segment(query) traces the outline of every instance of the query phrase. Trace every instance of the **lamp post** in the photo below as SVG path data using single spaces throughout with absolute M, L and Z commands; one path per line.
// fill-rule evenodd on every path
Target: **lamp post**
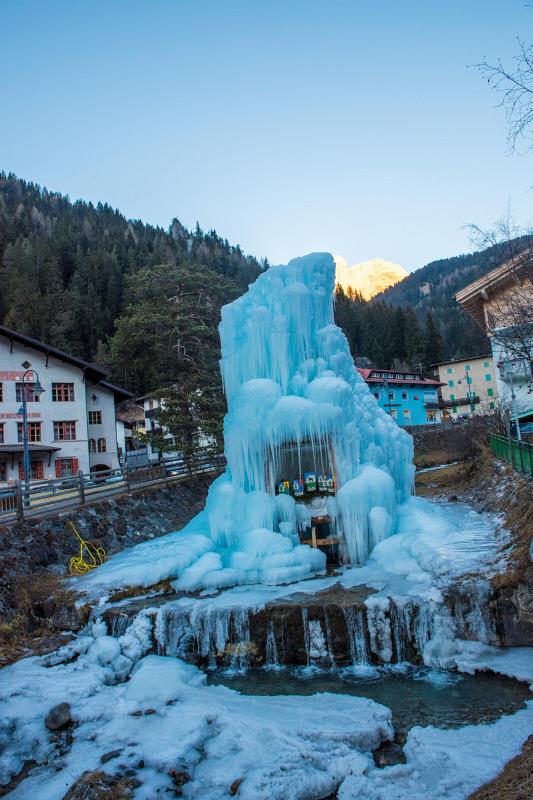
M 29 490 L 30 474 L 30 460 L 28 434 L 27 409 L 27 390 L 28 386 L 27 381 L 28 376 L 32 373 L 34 385 L 33 391 L 35 396 L 40 396 L 44 391 L 39 379 L 37 371 L 31 368 L 31 364 L 25 361 L 22 365 L 25 369 L 22 378 L 22 405 L 19 411 L 23 418 L 23 436 L 24 458 L 24 469 L 25 489 Z

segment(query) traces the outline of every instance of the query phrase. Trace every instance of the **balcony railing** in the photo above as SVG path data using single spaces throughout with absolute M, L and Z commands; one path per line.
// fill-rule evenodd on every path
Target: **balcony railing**
M 454 400 L 442 400 L 439 405 L 440 408 L 451 408 L 457 406 L 461 406 L 473 404 L 476 404 L 480 402 L 480 396 L 474 395 L 470 397 L 458 398 Z
M 526 380 L 531 378 L 531 363 L 526 359 L 515 358 L 517 359 L 509 359 L 499 362 L 498 365 L 500 375 L 503 381 L 510 382 L 520 380 Z

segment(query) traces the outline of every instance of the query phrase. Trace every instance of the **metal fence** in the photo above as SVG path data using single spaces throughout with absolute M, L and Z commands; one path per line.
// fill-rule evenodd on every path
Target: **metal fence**
M 533 477 L 533 444 L 504 436 L 495 434 L 491 434 L 489 438 L 489 442 L 491 450 L 495 456 L 508 462 L 517 471 Z
M 11 486 L 0 490 L 0 524 L 66 511 L 92 501 L 101 500 L 149 487 L 163 485 L 197 475 L 222 472 L 225 467 L 225 459 L 223 454 L 210 451 L 199 451 L 189 458 L 180 457 L 161 461 L 147 466 L 105 470 L 89 474 L 79 473 L 75 475 L 58 479 L 29 482 L 27 488 L 23 481 L 17 481 Z

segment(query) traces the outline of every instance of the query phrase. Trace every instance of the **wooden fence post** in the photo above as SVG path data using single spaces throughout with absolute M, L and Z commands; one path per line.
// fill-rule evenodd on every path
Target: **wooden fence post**
M 78 474 L 78 487 L 80 499 L 80 504 L 85 505 L 85 493 L 84 480 L 83 471 L 79 469 Z
M 125 467 L 124 471 L 125 481 L 126 479 L 127 493 L 131 495 L 131 488 L 130 475 L 129 468 Z
M 17 517 L 18 521 L 23 522 L 24 518 L 24 504 L 21 481 L 18 478 L 16 481 L 16 503 Z

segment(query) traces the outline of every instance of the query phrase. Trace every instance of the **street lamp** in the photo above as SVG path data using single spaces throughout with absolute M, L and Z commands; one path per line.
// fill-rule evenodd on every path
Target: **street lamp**
M 30 374 L 34 375 L 32 381 L 34 385 L 33 391 L 35 396 L 40 396 L 44 391 L 39 379 L 37 371 L 31 368 L 31 365 L 26 360 L 21 366 L 25 368 L 22 378 L 22 405 L 18 412 L 23 418 L 23 436 L 24 458 L 24 474 L 26 491 L 29 489 L 30 473 L 30 460 L 28 436 L 27 409 L 27 378 Z

